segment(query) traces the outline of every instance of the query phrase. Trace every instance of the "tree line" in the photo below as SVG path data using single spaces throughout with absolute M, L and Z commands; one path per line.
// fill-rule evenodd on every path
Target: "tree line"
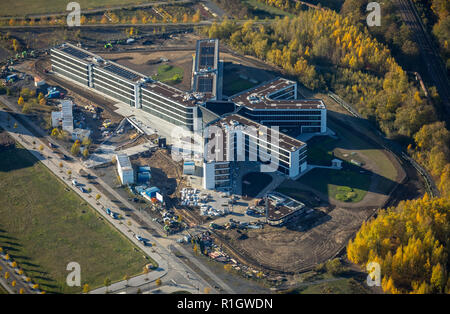
M 380 212 L 376 218 L 362 225 L 354 240 L 350 241 L 347 247 L 347 255 L 350 261 L 363 266 L 370 262 L 375 262 L 380 265 L 382 289 L 386 292 L 395 293 L 450 293 L 450 279 L 448 275 L 449 263 L 448 265 L 450 224 L 450 200 L 446 198 L 430 198 L 426 194 L 422 199 L 402 201 L 399 205 Z

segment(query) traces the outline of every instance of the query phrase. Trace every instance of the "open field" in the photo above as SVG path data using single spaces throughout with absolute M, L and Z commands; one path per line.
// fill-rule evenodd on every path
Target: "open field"
M 82 290 L 78 287 L 71 288 L 64 285 L 67 274 L 66 267 L 68 263 L 74 261 L 80 263 L 82 284 L 87 283 L 93 288 L 103 285 L 104 278 L 109 278 L 113 281 L 121 280 L 125 274 L 132 275 L 140 273 L 144 265 L 151 261 L 123 236 L 109 225 L 73 191 L 61 183 L 27 151 L 21 148 L 0 153 L 1 162 L 0 169 L 0 187 L 3 192 L 0 197 L 0 215 L 2 219 L 0 223 L 0 244 L 35 282 L 39 283 L 41 288 L 51 293 L 76 293 Z
M 68 2 L 57 0 L 16 0 L 18 1 L 11 2 L 6 5 L 2 6 L 2 11 L 1 16 L 23 16 L 29 14 L 35 14 L 56 13 L 65 12 Z M 121 5 L 141 4 L 147 1 L 135 0 L 77 0 L 82 10 L 104 7 L 109 7 Z

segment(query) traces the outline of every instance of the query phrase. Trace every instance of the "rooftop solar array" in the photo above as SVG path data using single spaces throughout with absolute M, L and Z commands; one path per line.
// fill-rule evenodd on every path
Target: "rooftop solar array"
M 214 46 L 205 46 L 201 47 L 201 54 L 210 54 L 214 55 Z
M 90 56 L 90 55 L 80 50 L 76 49 L 72 47 L 67 47 L 62 49 L 60 49 L 64 52 L 76 57 L 80 59 L 84 59 Z
M 207 66 L 214 66 L 214 55 L 201 55 L 200 58 L 200 66 L 204 67 Z
M 108 71 L 118 75 L 126 79 L 131 80 L 135 80 L 139 78 L 139 75 L 112 64 L 110 64 L 104 67 L 104 69 Z

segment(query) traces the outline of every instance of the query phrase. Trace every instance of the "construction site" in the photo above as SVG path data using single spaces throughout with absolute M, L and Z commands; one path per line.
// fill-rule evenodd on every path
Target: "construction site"
M 393 153 L 386 150 L 374 141 L 371 134 L 361 137 L 349 134 L 355 131 L 356 126 L 346 122 L 348 118 L 340 106 L 328 98 L 324 97 L 336 142 L 326 153 L 338 156 L 344 161 L 344 169 L 362 181 L 360 185 L 350 187 L 349 193 L 362 191 L 358 201 L 340 201 L 330 194 L 330 186 L 310 185 L 311 181 L 300 178 L 293 180 L 280 173 L 269 174 L 267 178 L 248 176 L 255 171 L 251 166 L 232 171 L 231 175 L 235 180 L 239 193 L 208 190 L 197 184 L 192 175 L 184 173 L 183 162 L 173 160 L 171 154 L 171 140 L 167 135 L 167 125 L 141 117 L 128 106 L 121 105 L 109 98 L 83 88 L 51 73 L 50 61 L 47 52 L 5 69 L 5 76 L 17 73 L 20 78 L 8 85 L 15 92 L 8 98 L 16 105 L 23 88 L 36 89 L 34 77 L 46 83 L 40 83 L 47 104 L 35 105 L 28 115 L 50 134 L 54 128 L 64 129 L 51 124 L 51 113 L 61 110 L 60 102 L 68 100 L 73 104 L 73 128 L 89 130 L 89 136 L 54 135 L 59 144 L 70 150 L 78 139 L 88 154 L 64 157 L 78 159 L 121 195 L 133 203 L 135 209 L 146 213 L 166 231 L 167 235 L 219 264 L 230 265 L 237 272 L 248 278 L 261 279 L 277 282 L 278 276 L 290 276 L 313 269 L 318 264 L 341 255 L 348 240 L 377 209 L 392 204 L 405 195 L 396 198 L 396 193 L 405 193 L 396 186 L 406 182 L 417 187 L 407 196 L 412 198 L 421 193 L 420 179 L 415 172 L 403 165 Z M 167 36 L 137 39 L 132 44 L 109 48 L 102 43 L 87 42 L 86 47 L 100 55 L 151 77 L 168 79 L 168 84 L 184 90 L 190 90 L 195 43 L 200 37 L 191 33 L 181 33 Z M 280 76 L 279 70 L 251 57 L 240 56 L 224 47 L 221 53 L 224 67 L 223 94 L 230 96 Z M 118 169 L 117 155 L 128 157 L 134 181 L 124 183 Z M 313 96 L 299 86 L 298 94 L 305 98 Z M 60 93 L 55 99 L 49 95 L 56 90 Z M 175 75 L 179 75 L 177 80 L 170 80 Z M 357 159 L 359 166 L 350 161 Z M 271 193 L 273 201 L 267 200 Z M 344 153 L 351 159 L 345 160 Z M 83 140 L 89 137 L 89 144 Z

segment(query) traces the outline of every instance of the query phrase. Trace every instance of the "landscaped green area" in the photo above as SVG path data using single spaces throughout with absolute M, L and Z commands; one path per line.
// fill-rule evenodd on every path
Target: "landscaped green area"
M 27 151 L 20 147 L 12 150 L 0 152 L 0 191 L 0 244 L 29 276 L 44 290 L 51 293 L 74 293 L 81 292 L 81 287 L 68 287 L 65 282 L 69 273 L 66 269 L 68 262 L 78 262 L 81 267 L 81 284 L 88 283 L 91 288 L 102 286 L 106 277 L 113 281 L 121 280 L 126 275 L 134 275 L 141 273 L 145 264 L 153 262 L 138 249 L 126 238 L 105 221 L 73 191 L 63 184 Z
M 300 178 L 298 181 L 313 188 L 318 191 L 325 194 L 334 199 L 349 202 L 358 202 L 362 200 L 368 191 L 370 184 L 370 175 L 351 170 L 337 170 L 331 169 L 315 168 Z
M 158 66 L 157 75 L 153 78 L 155 79 L 162 82 L 175 85 L 176 84 L 180 83 L 183 79 L 183 73 L 184 73 L 182 68 L 176 66 L 165 64 Z
M 34 14 L 55 13 L 66 12 L 67 4 L 71 1 L 49 0 L 17 0 L 2 6 L 1 16 L 23 16 L 27 14 Z M 138 4 L 148 2 L 140 0 L 77 0 L 82 10 L 92 9 L 102 7 L 110 7 L 123 5 Z

